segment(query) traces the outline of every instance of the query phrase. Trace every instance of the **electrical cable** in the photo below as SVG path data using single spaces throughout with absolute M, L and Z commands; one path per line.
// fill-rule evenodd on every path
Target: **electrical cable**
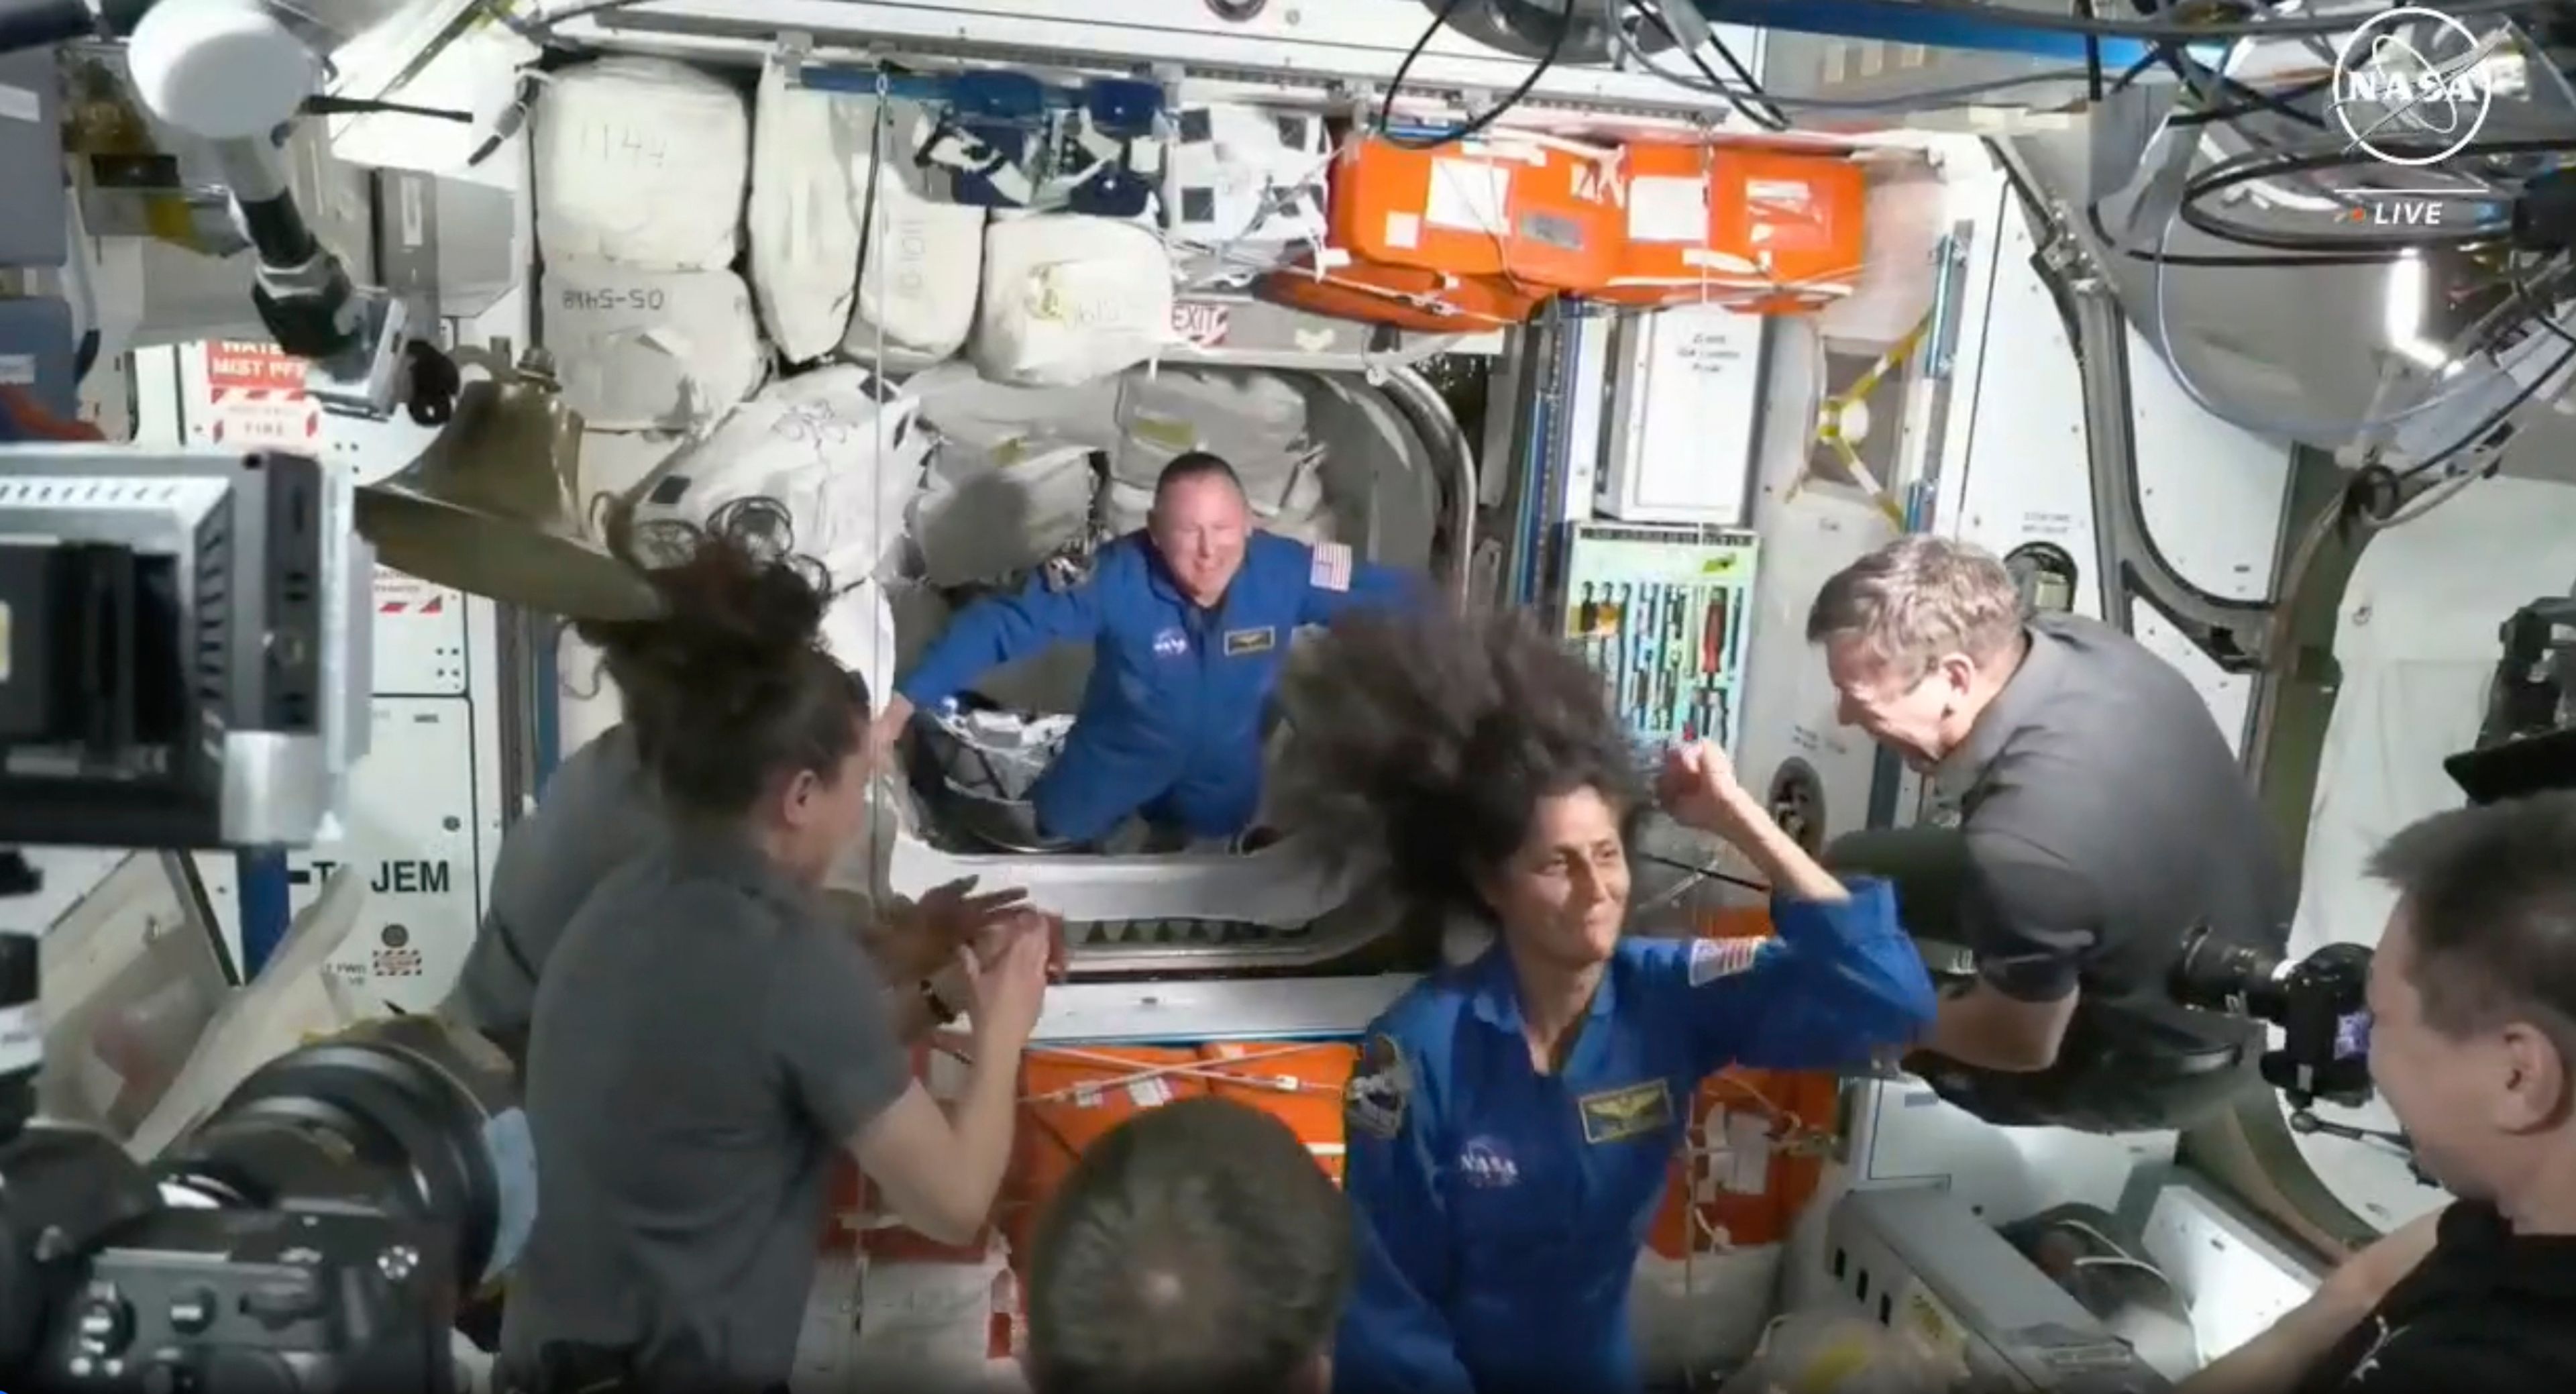
M 1516 88 L 1491 107 L 1456 126 L 1427 138 L 1396 135 L 1392 109 L 1412 68 L 1459 7 L 1463 0 L 1443 0 L 1433 19 L 1399 63 L 1381 96 L 1375 135 L 1400 148 L 1415 150 L 1439 149 L 1481 133 L 1528 96 L 1558 60 L 1575 25 L 1571 4 L 1561 16 L 1551 45 Z
M 1660 31 L 1703 76 L 1711 92 L 1725 97 L 1740 116 L 1758 127 L 1776 133 L 1790 129 L 1793 123 L 1777 106 L 1770 103 L 1759 82 L 1723 41 L 1711 34 L 1708 42 L 1752 97 L 1737 96 L 1666 19 L 1659 4 L 1651 5 L 1645 0 L 1625 0 L 1630 11 Z M 1648 71 L 1668 79 L 1672 76 L 1653 64 L 1622 25 L 1612 23 L 1611 30 L 1624 55 Z M 1759 110 L 1749 103 L 1757 99 L 1762 105 Z

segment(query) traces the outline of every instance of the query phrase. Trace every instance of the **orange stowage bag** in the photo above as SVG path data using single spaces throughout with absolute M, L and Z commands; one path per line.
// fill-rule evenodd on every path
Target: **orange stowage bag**
M 1651 307 L 1683 303 L 1720 303 L 1753 312 L 1784 313 L 1812 309 L 1853 291 L 1863 261 L 1866 184 L 1862 167 L 1840 156 L 1653 141 L 1626 148 L 1624 234 L 1612 278 L 1593 298 L 1621 304 Z
M 1714 270 L 1764 288 L 1762 296 L 1746 301 L 1745 308 L 1768 313 L 1814 308 L 1852 293 L 1864 262 L 1866 181 L 1863 169 L 1847 158 L 1779 151 L 1721 149 L 1714 163 L 1711 204 Z
M 1141 1110 L 1188 1097 L 1211 1095 L 1235 1099 L 1280 1116 L 1316 1152 L 1320 1166 L 1339 1178 L 1342 1146 L 1341 1093 L 1356 1062 L 1356 1047 L 1338 1044 L 1230 1042 L 1194 1047 L 1031 1047 L 1023 1064 L 1021 1105 L 1012 1165 L 997 1207 L 996 1224 L 1011 1245 L 1014 1263 L 1024 1263 L 1035 1224 L 1088 1146 Z
M 1472 276 L 1367 262 L 1327 253 L 1320 274 L 1311 264 L 1268 273 L 1253 288 L 1260 299 L 1305 312 L 1432 333 L 1479 333 L 1526 323 L 1545 300 L 1493 277 Z
M 1821 1184 L 1823 1146 L 1836 1126 L 1840 1081 L 1830 1073 L 1729 1069 L 1703 1081 L 1693 1101 L 1690 1128 L 1673 1163 L 1667 1193 L 1649 1233 L 1649 1248 L 1665 1258 L 1782 1242 Z M 1699 930 L 1707 937 L 1764 937 L 1770 933 L 1767 911 L 1755 907 L 1720 911 L 1703 917 Z
M 1561 145 L 1508 133 L 1419 150 L 1375 137 L 1360 137 L 1345 146 L 1332 169 L 1328 219 L 1330 246 L 1362 262 L 1471 276 L 1497 277 L 1526 291 L 1590 291 L 1609 283 L 1622 234 L 1615 151 L 1594 158 Z

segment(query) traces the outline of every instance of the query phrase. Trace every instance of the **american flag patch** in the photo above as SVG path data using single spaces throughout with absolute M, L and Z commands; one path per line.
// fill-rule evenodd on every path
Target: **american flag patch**
M 1753 967 L 1766 940 L 1752 937 L 1726 937 L 1696 940 L 1692 945 L 1689 956 L 1688 981 L 1690 986 L 1699 987 L 1719 979 L 1744 973 Z
M 1354 561 L 1352 551 L 1346 543 L 1322 543 L 1312 546 L 1313 558 L 1309 584 L 1316 589 L 1337 593 L 1348 591 L 1353 577 Z

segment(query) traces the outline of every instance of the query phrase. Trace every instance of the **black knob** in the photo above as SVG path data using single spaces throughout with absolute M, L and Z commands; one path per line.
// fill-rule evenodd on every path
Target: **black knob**
M 135 1332 L 131 1306 L 112 1288 L 95 1289 L 78 1308 L 76 1331 L 80 1351 L 93 1357 L 111 1357 L 121 1354 L 131 1343 Z
M 158 1361 L 146 1367 L 140 1374 L 139 1385 L 145 1394 L 198 1394 L 200 1383 L 193 1368 L 175 1361 Z

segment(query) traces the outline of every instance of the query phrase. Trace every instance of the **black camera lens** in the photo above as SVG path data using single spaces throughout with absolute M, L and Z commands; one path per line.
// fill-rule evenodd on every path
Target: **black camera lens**
M 2279 1023 L 2288 1008 L 2281 983 L 2283 959 L 2262 949 L 2218 940 L 2203 926 L 2187 935 L 2168 988 L 2172 997 L 2184 1006 Z

